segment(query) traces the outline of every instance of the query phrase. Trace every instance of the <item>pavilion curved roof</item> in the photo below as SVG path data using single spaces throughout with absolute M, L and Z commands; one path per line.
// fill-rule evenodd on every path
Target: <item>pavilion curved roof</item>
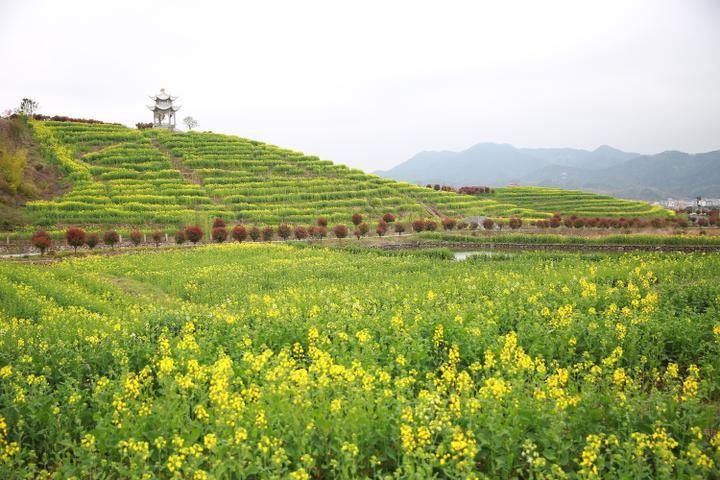
M 152 106 L 147 106 L 148 109 L 152 111 L 156 111 L 168 112 L 172 111 L 173 112 L 177 112 L 181 107 L 182 106 L 178 106 L 168 105 L 164 107 L 158 105 L 154 105 Z
M 155 101 L 159 101 L 168 100 L 173 101 L 179 97 L 175 96 L 172 96 L 167 93 L 166 93 L 164 88 L 161 88 L 160 93 L 149 97 Z

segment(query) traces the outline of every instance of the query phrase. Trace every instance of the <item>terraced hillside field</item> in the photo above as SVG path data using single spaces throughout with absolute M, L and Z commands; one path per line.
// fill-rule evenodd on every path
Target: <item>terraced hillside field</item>
M 575 215 L 579 217 L 611 217 L 640 218 L 644 217 L 665 216 L 666 212 L 661 207 L 653 206 L 645 202 L 620 199 L 615 197 L 580 191 L 527 186 L 529 187 L 518 187 L 498 188 L 491 197 L 498 202 L 512 204 L 522 208 L 528 208 L 545 212 L 556 212 L 563 216 Z
M 223 217 L 229 220 L 266 224 L 293 223 L 311 223 L 321 215 L 333 222 L 347 222 L 351 213 L 360 212 L 374 219 L 388 211 L 407 218 L 482 215 L 497 218 L 515 216 L 531 219 L 548 218 L 562 199 L 561 191 L 552 190 L 545 199 L 541 188 L 526 195 L 499 192 L 496 196 L 480 197 L 444 192 L 382 178 L 311 156 L 248 139 L 211 133 L 172 133 L 155 130 L 133 130 L 120 125 L 45 121 L 30 121 L 33 134 L 46 158 L 60 166 L 72 184 L 70 191 L 56 199 L 28 202 L 26 211 L 32 223 L 43 225 L 88 224 L 139 224 L 172 225 Z M 568 204 L 573 210 L 584 211 L 606 207 L 641 216 L 665 214 L 644 204 L 573 192 Z

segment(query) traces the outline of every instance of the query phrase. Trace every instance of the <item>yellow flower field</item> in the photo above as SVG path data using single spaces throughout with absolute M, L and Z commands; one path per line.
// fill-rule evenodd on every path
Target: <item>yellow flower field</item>
M 602 254 L 518 253 L 451 261 L 443 250 L 393 253 L 310 246 L 235 244 L 185 250 L 78 258 L 42 265 L 0 262 L 0 478 L 515 478 L 719 478 L 720 467 L 720 256 L 713 254 Z

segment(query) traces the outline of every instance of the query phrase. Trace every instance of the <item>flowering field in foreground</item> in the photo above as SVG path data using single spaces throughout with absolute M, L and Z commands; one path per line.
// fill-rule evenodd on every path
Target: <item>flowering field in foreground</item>
M 221 245 L 181 251 L 72 259 L 50 265 L 0 264 L 0 477 L 107 478 L 395 478 L 717 478 L 720 467 L 720 256 L 696 254 L 594 255 L 527 253 L 453 261 L 422 252 L 397 254 L 282 245 Z

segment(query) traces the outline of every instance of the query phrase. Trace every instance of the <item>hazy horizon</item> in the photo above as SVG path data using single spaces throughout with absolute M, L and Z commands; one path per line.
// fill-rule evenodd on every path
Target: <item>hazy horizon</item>
M 238 135 L 298 150 L 369 171 L 389 169 L 422 151 L 463 150 L 479 143 L 508 143 L 521 148 L 566 147 L 593 150 L 601 145 L 647 154 L 676 149 L 692 153 L 720 150 L 720 3 L 711 0 L 622 2 L 514 1 L 500 3 L 454 2 L 439 4 L 428 2 L 255 2 L 211 3 L 126 1 L 119 4 L 83 1 L 64 2 L 7 0 L 0 3 L 0 110 L 17 107 L 23 96 L 40 102 L 40 112 L 115 121 L 128 125 L 151 120 L 148 97 L 163 88 L 180 99 L 179 119 L 190 114 L 199 121 L 198 129 Z

